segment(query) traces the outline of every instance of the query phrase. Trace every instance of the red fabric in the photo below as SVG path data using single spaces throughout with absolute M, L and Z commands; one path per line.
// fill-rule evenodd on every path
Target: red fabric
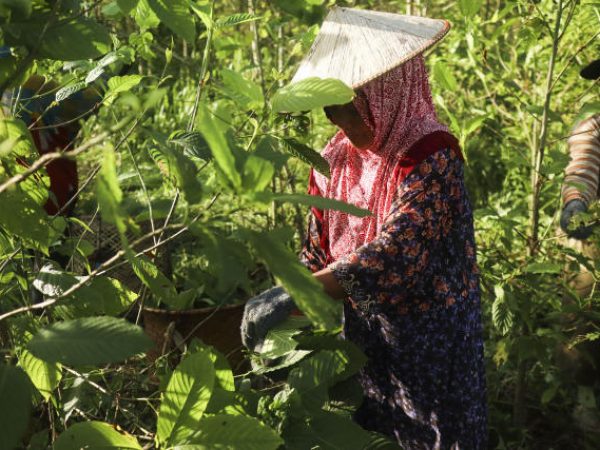
M 451 141 L 453 148 L 458 146 L 455 139 L 451 137 L 446 126 L 438 122 L 431 96 L 424 60 L 419 56 L 365 85 L 358 93 L 353 101 L 359 113 L 374 133 L 374 143 L 367 149 L 356 149 L 342 131 L 338 132 L 324 150 L 322 154 L 329 163 L 331 175 L 330 180 L 314 170 L 309 181 L 309 193 L 347 202 L 371 211 L 374 215 L 361 218 L 337 211 L 327 210 L 320 212 L 323 222 L 322 248 L 328 253 L 328 262 L 334 261 L 373 239 L 385 221 L 395 196 L 398 185 L 416 164 Z M 318 210 L 313 209 L 313 213 L 319 214 Z M 428 139 L 419 144 L 424 138 Z
M 76 162 L 67 158 L 60 158 L 49 163 L 45 168 L 50 180 L 49 194 L 49 198 L 44 206 L 45 211 L 50 215 L 56 215 L 60 210 L 71 198 L 78 191 L 78 175 Z M 32 134 L 36 147 L 40 155 L 55 151 L 64 150 L 68 147 L 71 141 L 69 133 L 65 127 L 57 127 L 56 129 L 50 130 L 34 130 Z M 61 214 L 68 217 L 72 212 L 75 202 L 68 208 Z

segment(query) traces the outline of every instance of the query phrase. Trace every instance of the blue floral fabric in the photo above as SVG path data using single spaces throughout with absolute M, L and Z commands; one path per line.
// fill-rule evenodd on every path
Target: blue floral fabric
M 375 239 L 329 266 L 336 278 L 349 295 L 345 305 L 345 337 L 358 345 L 368 357 L 368 363 L 359 376 L 365 395 L 365 401 L 355 414 L 355 420 L 364 428 L 393 436 L 405 449 L 485 449 L 487 440 L 485 384 L 478 270 L 476 262 L 472 212 L 464 185 L 462 160 L 453 149 L 444 149 L 434 153 L 418 165 L 401 183 L 386 222 Z M 325 254 L 317 239 L 322 225 L 313 216 L 301 258 L 312 271 L 324 268 Z

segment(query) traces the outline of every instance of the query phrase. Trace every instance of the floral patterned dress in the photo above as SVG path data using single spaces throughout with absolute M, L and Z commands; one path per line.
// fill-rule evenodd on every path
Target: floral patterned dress
M 377 237 L 329 266 L 338 281 L 349 294 L 345 306 L 344 336 L 358 345 L 368 357 L 368 363 L 359 375 L 365 396 L 363 404 L 355 413 L 355 420 L 366 429 L 380 432 L 395 438 L 405 449 L 485 449 L 487 436 L 485 385 L 478 271 L 476 263 L 472 211 L 464 185 L 462 160 L 455 150 L 445 148 L 434 152 L 416 166 L 400 183 L 391 209 Z M 314 209 L 300 260 L 313 271 L 323 269 L 330 261 L 322 233 L 324 215 Z

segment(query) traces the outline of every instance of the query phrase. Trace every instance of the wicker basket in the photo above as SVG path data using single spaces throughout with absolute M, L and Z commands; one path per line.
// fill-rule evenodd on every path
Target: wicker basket
M 240 328 L 245 305 L 238 305 L 227 305 L 219 307 L 211 307 L 179 311 L 169 311 L 152 308 L 143 308 L 143 318 L 145 331 L 152 338 L 156 345 L 147 354 L 148 359 L 152 362 L 161 355 L 174 349 L 179 341 L 187 343 L 194 337 L 198 338 L 203 342 L 214 347 L 226 357 L 235 374 L 243 373 L 248 370 L 248 362 L 244 358 L 240 332 Z

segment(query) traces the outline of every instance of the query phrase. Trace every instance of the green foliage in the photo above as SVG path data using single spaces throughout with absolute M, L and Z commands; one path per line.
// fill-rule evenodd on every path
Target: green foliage
M 32 383 L 44 399 L 45 401 L 49 400 L 53 392 L 58 386 L 62 377 L 62 366 L 58 363 L 50 363 L 37 358 L 24 348 L 19 355 L 19 364 L 28 375 Z
M 62 433 L 57 439 L 53 448 L 56 450 L 68 450 L 76 448 L 97 449 L 141 450 L 142 448 L 133 436 L 117 431 L 114 426 L 104 422 L 94 421 L 74 424 Z
M 10 366 L 4 364 L 0 364 L 0 406 L 0 444 L 0 448 L 5 449 L 9 449 L 16 448 L 26 430 L 30 413 L 30 405 L 31 385 L 26 375 L 20 369 Z
M 162 445 L 170 445 L 190 439 L 190 435 L 199 428 L 199 422 L 209 402 L 213 389 L 215 377 L 215 369 L 209 351 L 201 350 L 187 356 L 179 365 L 171 377 L 162 398 L 157 423 L 157 442 Z
M 144 333 L 142 329 L 124 320 L 110 317 L 90 317 L 56 323 L 39 331 L 28 343 L 27 348 L 33 355 L 47 362 L 58 362 L 71 365 L 94 365 L 121 361 L 129 357 L 147 350 L 150 346 L 150 340 Z
M 291 84 L 279 90 L 272 98 L 272 107 L 274 112 L 285 112 L 290 113 L 306 111 L 331 105 L 338 105 L 350 102 L 354 96 L 354 91 L 339 80 L 333 79 L 307 78 L 307 79 Z
M 175 33 L 189 42 L 193 42 L 196 36 L 195 25 L 193 17 L 189 12 L 189 0 L 147 0 L 149 5 L 160 20 Z

